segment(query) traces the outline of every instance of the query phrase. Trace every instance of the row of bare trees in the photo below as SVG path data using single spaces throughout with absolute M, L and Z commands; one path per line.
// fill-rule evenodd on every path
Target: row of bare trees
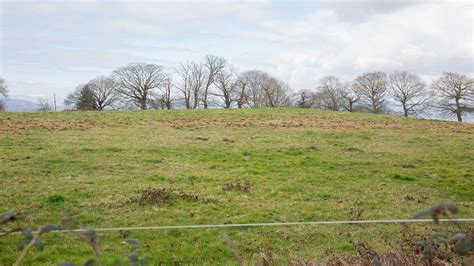
M 388 74 L 381 72 L 366 73 L 358 77 L 354 81 L 344 83 L 334 76 L 328 76 L 321 79 L 315 91 L 303 90 L 298 92 L 297 105 L 301 107 L 310 107 L 338 111 L 344 110 L 349 111 L 362 111 L 376 113 L 392 113 L 390 106 L 399 108 L 405 117 L 418 115 L 433 111 L 437 111 L 446 116 L 455 116 L 459 122 L 463 120 L 463 114 L 474 112 L 474 79 L 463 74 L 451 73 L 445 73 L 439 78 L 434 80 L 431 86 L 427 85 L 418 75 L 404 71 Z
M 387 74 L 383 72 L 375 72 L 365 73 L 351 82 L 343 82 L 334 76 L 328 76 L 321 79 L 315 90 L 303 90 L 293 94 L 287 84 L 264 72 L 256 70 L 240 72 L 223 58 L 214 56 L 206 56 L 203 61 L 182 63 L 171 73 L 166 72 L 164 67 L 152 64 L 131 64 L 114 71 L 110 77 L 98 77 L 81 86 L 73 93 L 68 96 L 66 103 L 80 110 L 102 110 L 108 107 L 121 108 L 134 107 L 144 109 L 150 108 L 161 109 L 184 108 L 190 109 L 215 107 L 228 108 L 248 108 L 290 106 L 308 107 L 340 111 L 362 111 L 376 113 L 389 113 L 393 111 L 390 106 L 399 108 L 405 117 L 415 116 L 436 110 L 445 115 L 453 115 L 461 122 L 465 113 L 473 112 L 474 100 L 474 79 L 463 74 L 445 73 L 428 86 L 418 75 L 404 71 Z
M 227 62 L 224 58 L 216 56 L 207 56 L 201 61 L 197 61 L 181 63 L 170 72 L 167 72 L 163 66 L 153 64 L 137 63 L 128 65 L 117 69 L 108 77 L 98 77 L 85 84 L 78 86 L 74 92 L 68 95 L 65 104 L 79 110 L 102 110 L 106 108 L 138 108 L 144 110 L 150 108 L 164 109 L 181 108 L 193 109 L 200 108 L 219 108 L 268 107 L 287 106 L 291 105 L 291 92 L 289 86 L 282 81 L 262 71 L 253 71 L 239 72 L 237 68 Z
M 461 122 L 466 113 L 474 112 L 474 78 L 462 74 L 445 72 L 428 86 L 418 75 L 404 71 L 387 74 L 383 72 L 371 72 L 362 74 L 350 82 L 343 82 L 335 76 L 327 76 L 321 79 L 315 89 L 293 92 L 286 83 L 262 71 L 254 70 L 241 72 L 224 58 L 208 55 L 199 61 L 185 62 L 170 70 L 156 64 L 138 63 L 130 64 L 115 70 L 108 76 L 100 76 L 84 84 L 78 86 L 74 92 L 70 93 L 65 101 L 66 105 L 78 110 L 128 109 L 162 109 L 185 108 L 189 109 L 204 108 L 249 108 L 294 106 L 306 108 L 317 108 L 337 111 L 387 113 L 401 113 L 404 117 L 422 115 L 436 112 L 446 116 L 454 116 Z M 0 78 L 0 96 L 6 96 L 7 92 L 4 80 Z

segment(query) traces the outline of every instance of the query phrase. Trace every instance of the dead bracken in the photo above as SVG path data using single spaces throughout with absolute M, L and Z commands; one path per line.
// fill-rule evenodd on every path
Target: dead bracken
M 363 151 L 357 148 L 351 147 L 349 147 L 345 149 L 345 151 L 350 152 L 363 152 Z
M 225 191 L 235 191 L 248 192 L 252 189 L 253 185 L 253 184 L 248 181 L 243 182 L 243 183 L 239 180 L 234 183 L 226 183 L 223 187 L 222 189 Z
M 173 203 L 179 200 L 184 200 L 190 202 L 202 202 L 207 203 L 211 200 L 201 198 L 199 195 L 189 194 L 180 190 L 177 190 L 169 188 L 147 188 L 139 192 L 138 191 L 139 195 L 131 198 L 130 201 L 138 203 L 140 205 L 161 205 L 169 203 Z

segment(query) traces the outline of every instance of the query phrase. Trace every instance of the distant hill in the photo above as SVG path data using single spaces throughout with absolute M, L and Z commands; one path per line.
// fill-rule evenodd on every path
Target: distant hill
M 38 107 L 38 106 L 37 102 L 33 100 L 9 98 L 1 98 L 0 101 L 3 101 L 6 105 L 6 111 L 9 112 L 33 112 L 37 111 Z M 58 105 L 56 110 L 60 111 L 65 109 L 62 105 Z
M 0 99 L 5 103 L 6 107 L 6 111 L 9 112 L 31 112 L 36 111 L 38 107 L 37 103 L 31 101 L 25 100 L 8 98 Z

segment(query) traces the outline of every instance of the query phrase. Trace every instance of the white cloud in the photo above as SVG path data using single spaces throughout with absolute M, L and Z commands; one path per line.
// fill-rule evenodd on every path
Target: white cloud
M 214 54 L 226 57 L 241 70 L 254 69 L 263 69 L 288 82 L 296 88 L 313 88 L 318 79 L 325 75 L 337 75 L 344 79 L 351 79 L 363 72 L 376 70 L 389 71 L 404 69 L 415 72 L 425 77 L 433 77 L 445 71 L 454 71 L 470 74 L 474 73 L 473 28 L 473 6 L 470 2 L 408 1 L 307 1 L 291 3 L 264 1 L 226 1 L 222 0 L 206 1 L 89 1 L 85 0 L 61 1 L 1 1 L 1 73 L 6 79 L 12 91 L 24 93 L 50 94 L 51 88 L 61 90 L 64 94 L 78 84 L 99 75 L 110 73 L 114 68 L 130 62 L 145 61 L 170 67 L 180 61 L 201 59 L 205 54 Z M 30 83 L 22 82 L 26 75 Z
M 341 18 L 336 9 L 329 8 L 317 11 L 299 20 L 291 22 L 276 20 L 264 23 L 262 28 L 254 31 L 244 32 L 242 37 L 259 39 L 264 42 L 278 43 L 289 50 L 273 55 L 267 60 L 275 62 L 278 76 L 291 76 L 290 84 L 299 87 L 308 87 L 323 75 L 332 74 L 350 78 L 362 72 L 377 70 L 390 71 L 401 69 L 406 69 L 425 75 L 439 74 L 444 71 L 474 72 L 472 37 L 472 5 L 460 4 L 427 4 L 406 6 L 388 12 L 374 13 L 363 21 L 355 23 Z

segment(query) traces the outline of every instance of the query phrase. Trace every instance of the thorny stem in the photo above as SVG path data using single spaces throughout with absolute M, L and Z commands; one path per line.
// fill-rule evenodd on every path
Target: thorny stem
M 22 228 L 18 227 L 19 228 L 15 228 L 7 231 L 1 231 L 0 229 L 0 237 L 7 236 L 10 234 L 17 232 L 23 231 L 22 230 Z
M 99 265 L 104 265 L 100 252 L 99 248 L 97 244 L 97 243 L 93 242 L 95 243 L 91 243 L 91 246 L 98 260 Z
M 24 247 L 20 255 L 13 265 L 13 266 L 17 266 L 21 265 L 21 263 L 25 257 L 30 248 L 34 245 L 39 235 L 39 233 L 35 233 L 31 241 Z
M 232 241 L 230 239 L 225 233 L 223 236 L 223 237 L 225 241 L 231 250 L 234 256 L 237 260 L 239 262 L 239 266 L 246 266 L 246 264 L 242 257 L 240 256 L 234 246 Z

